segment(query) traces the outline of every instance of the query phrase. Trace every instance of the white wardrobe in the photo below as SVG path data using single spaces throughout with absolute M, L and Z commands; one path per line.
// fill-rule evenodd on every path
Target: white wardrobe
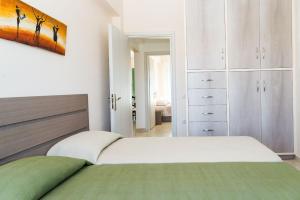
M 186 0 L 187 57 L 188 61 L 187 71 L 188 83 L 188 110 L 189 136 L 250 136 L 256 138 L 276 152 L 282 154 L 294 154 L 293 107 L 293 56 L 292 33 L 292 0 Z

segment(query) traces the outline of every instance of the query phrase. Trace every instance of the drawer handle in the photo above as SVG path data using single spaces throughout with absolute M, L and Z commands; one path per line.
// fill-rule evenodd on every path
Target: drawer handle
M 213 113 L 207 112 L 209 113 L 202 113 L 202 115 L 214 115 L 214 113 Z
M 212 96 L 202 96 L 202 98 L 209 99 L 215 98 Z
M 206 81 L 207 82 L 211 82 L 215 80 L 212 79 L 208 79 L 206 80 L 202 80 L 202 82 Z
M 204 132 L 208 135 L 206 136 L 214 136 L 213 132 L 215 131 L 212 129 L 204 129 L 203 132 Z
M 210 129 L 204 129 L 201 131 L 206 132 L 214 132 L 216 130 Z

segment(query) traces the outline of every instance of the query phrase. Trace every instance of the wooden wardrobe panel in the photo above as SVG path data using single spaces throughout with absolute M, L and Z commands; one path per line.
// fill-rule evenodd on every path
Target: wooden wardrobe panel
M 225 122 L 190 122 L 189 125 L 189 136 L 226 136 L 228 135 L 227 131 L 228 133 L 227 123 Z
M 261 94 L 262 98 L 262 142 L 274 151 L 278 153 L 294 153 L 294 145 L 293 122 L 293 78 L 292 71 L 265 71 L 261 73 L 261 77 L 263 88 Z
M 225 47 L 225 0 L 186 0 L 187 43 L 188 69 L 225 69 L 225 60 L 226 56 Z
M 261 33 L 261 47 L 262 61 L 261 59 L 262 68 L 292 68 L 293 57 L 292 44 L 292 0 L 261 0 L 261 27 L 260 25 Z
M 227 76 L 225 72 L 190 72 L 192 73 L 188 73 L 188 88 L 191 89 L 226 89 L 227 87 Z
M 188 92 L 188 104 L 193 106 L 194 105 L 226 105 L 227 103 L 227 90 L 225 89 L 189 89 Z
M 206 106 L 189 106 L 189 118 L 190 122 L 226 122 L 227 120 L 227 106 L 223 105 L 210 105 Z
M 261 142 L 261 113 L 260 90 L 259 84 L 260 78 L 260 72 L 256 71 L 254 72 L 230 72 L 229 77 L 229 92 L 230 112 L 229 110 L 230 118 L 230 136 L 250 136 L 255 138 Z
M 227 36 L 228 40 L 228 58 L 229 68 L 233 69 L 254 68 L 260 68 L 260 54 L 259 50 L 260 44 L 259 30 L 260 18 L 260 0 L 228 0 L 228 32 Z

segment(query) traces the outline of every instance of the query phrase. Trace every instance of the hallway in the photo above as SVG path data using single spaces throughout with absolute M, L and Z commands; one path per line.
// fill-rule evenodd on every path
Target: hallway
M 150 132 L 135 133 L 135 137 L 172 137 L 172 123 L 161 123 L 163 124 L 155 126 Z

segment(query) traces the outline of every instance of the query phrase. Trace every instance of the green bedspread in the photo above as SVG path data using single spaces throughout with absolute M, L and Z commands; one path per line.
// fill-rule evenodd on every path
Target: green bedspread
M 178 164 L 150 165 L 119 165 L 91 166 L 85 168 L 44 197 L 44 200 L 203 200 L 288 200 L 300 200 L 300 172 L 289 166 L 283 163 L 222 163 L 217 164 Z
M 0 200 L 34 200 L 39 199 L 62 182 L 67 179 L 78 171 L 86 165 L 86 161 L 82 160 L 60 157 L 51 157 L 40 156 L 36 157 L 27 158 L 10 163 L 6 165 L 0 166 Z

